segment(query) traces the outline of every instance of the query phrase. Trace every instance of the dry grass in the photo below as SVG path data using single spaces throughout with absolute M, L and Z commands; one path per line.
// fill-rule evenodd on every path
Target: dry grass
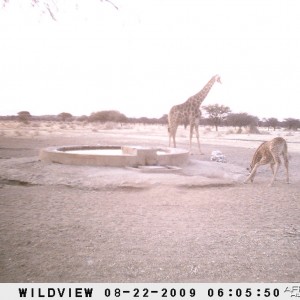
M 299 248 L 300 244 L 299 202 L 300 194 L 300 133 L 294 131 L 292 136 L 287 136 L 288 132 L 280 130 L 266 134 L 236 134 L 234 128 L 220 128 L 219 134 L 212 129 L 200 127 L 200 138 L 205 155 L 193 155 L 189 164 L 178 174 L 157 174 L 141 173 L 127 169 L 64 165 L 43 163 L 38 160 L 38 149 L 57 145 L 94 144 L 113 145 L 155 145 L 166 146 L 168 142 L 166 126 L 149 126 L 128 124 L 105 130 L 105 124 L 88 123 L 32 122 L 26 125 L 10 122 L 1 123 L 0 130 L 4 136 L 0 139 L 0 207 L 0 281 L 7 282 L 216 282 L 299 282 L 300 274 Z M 246 175 L 246 167 L 261 140 L 268 140 L 277 135 L 286 136 L 293 157 L 290 164 L 291 184 L 286 185 L 281 175 L 272 190 L 267 186 L 271 177 L 270 169 L 260 170 L 253 184 L 243 185 L 242 181 Z M 220 149 L 226 156 L 228 163 L 222 164 L 210 161 L 211 151 Z M 188 148 L 188 131 L 180 126 L 177 137 L 179 147 Z
M 49 187 L 6 185 L 5 194 L 10 199 L 11 205 L 5 205 L 3 213 L 11 229 L 7 230 L 3 239 L 4 267 L 0 272 L 0 278 L 6 282 L 154 282 L 277 282 L 299 282 L 299 264 L 297 260 L 298 231 L 295 208 L 286 218 L 281 212 L 288 212 L 285 206 L 293 201 L 282 201 L 279 194 L 274 202 L 267 199 L 262 203 L 260 194 L 265 192 L 260 188 L 252 193 L 252 198 L 241 198 L 244 193 L 241 187 L 212 187 L 195 189 L 191 188 L 146 189 L 88 190 L 59 186 L 54 189 Z M 16 209 L 28 203 L 19 216 Z M 161 199 L 167 191 L 173 198 Z M 15 219 L 7 220 L 7 216 L 18 216 L 18 223 Z M 291 236 L 286 233 L 293 232 L 295 227 L 296 236 Z M 260 210 L 254 214 L 257 206 Z

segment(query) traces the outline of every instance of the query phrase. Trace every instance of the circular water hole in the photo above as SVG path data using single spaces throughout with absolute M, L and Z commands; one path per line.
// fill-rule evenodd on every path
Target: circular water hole
M 74 165 L 106 166 L 119 167 L 157 166 L 180 166 L 188 162 L 189 152 L 183 149 L 176 148 L 172 148 L 133 146 L 101 146 L 97 145 L 95 146 L 74 146 L 52 147 L 41 149 L 39 157 L 41 161 L 65 164 Z

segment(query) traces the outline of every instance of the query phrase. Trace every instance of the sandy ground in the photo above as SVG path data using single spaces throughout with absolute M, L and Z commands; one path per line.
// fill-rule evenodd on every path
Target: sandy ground
M 116 127 L 109 124 L 104 128 L 94 124 L 84 124 L 34 123 L 24 125 L 13 122 L 1 122 L 0 130 L 0 282 L 300 282 L 300 132 L 289 133 L 283 131 L 267 132 L 260 135 L 234 134 L 226 128 L 218 134 L 206 128 L 201 128 L 201 136 L 203 155 L 192 155 L 189 163 L 178 173 L 143 173 L 122 168 L 111 168 L 49 164 L 39 161 L 38 155 L 40 148 L 63 145 L 131 145 L 167 146 L 166 126 L 144 126 L 134 127 L 129 125 Z M 253 153 L 262 140 L 268 140 L 279 135 L 286 137 L 289 146 L 291 184 L 286 185 L 284 167 L 280 168 L 278 179 L 272 188 L 267 187 L 272 175 L 269 167 L 260 168 L 253 184 L 243 184 Z M 210 162 L 210 155 L 213 150 L 221 150 L 226 156 L 228 163 Z M 188 148 L 188 132 L 181 127 L 178 133 L 178 147 Z

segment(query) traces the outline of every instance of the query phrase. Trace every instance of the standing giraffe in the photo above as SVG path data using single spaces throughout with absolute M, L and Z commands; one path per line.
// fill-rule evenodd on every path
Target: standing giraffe
M 275 180 L 279 167 L 281 163 L 280 155 L 282 155 L 284 159 L 284 162 L 286 170 L 286 182 L 289 183 L 289 166 L 287 144 L 285 139 L 281 137 L 277 137 L 267 142 L 264 142 L 259 146 L 254 154 L 250 167 L 250 173 L 244 183 L 248 183 L 249 181 L 253 182 L 258 167 L 262 165 L 270 164 L 272 169 L 273 175 L 272 179 L 269 185 L 271 186 Z M 275 170 L 274 168 L 275 165 Z
M 190 125 L 190 153 L 192 149 L 192 141 L 193 131 L 195 127 L 195 129 L 199 152 L 202 154 L 200 146 L 198 125 L 199 127 L 199 121 L 201 114 L 199 107 L 206 97 L 214 83 L 217 82 L 221 83 L 220 75 L 214 75 L 210 80 L 204 87 L 201 91 L 187 99 L 184 103 L 177 105 L 173 106 L 170 111 L 168 117 L 169 146 L 171 148 L 171 139 L 173 139 L 173 144 L 176 149 L 176 143 L 175 138 L 178 125 L 182 123 Z

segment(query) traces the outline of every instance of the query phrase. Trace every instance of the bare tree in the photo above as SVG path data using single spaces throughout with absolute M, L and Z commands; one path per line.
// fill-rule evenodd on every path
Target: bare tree
M 202 107 L 205 109 L 208 114 L 209 119 L 215 127 L 217 132 L 218 130 L 218 128 L 221 124 L 226 118 L 231 111 L 229 107 L 217 104 L 212 105 L 204 106 Z
M 233 113 L 228 115 L 227 120 L 228 125 L 232 126 L 239 127 L 239 128 L 238 132 L 241 133 L 242 131 L 242 127 L 251 126 L 255 126 L 257 125 L 259 120 L 257 117 L 250 115 L 249 115 L 246 113 Z
M 60 120 L 64 122 L 67 121 L 71 120 L 73 118 L 72 114 L 65 112 L 63 112 L 59 114 L 58 117 Z
M 30 2 L 33 7 L 36 7 L 40 9 L 42 13 L 47 13 L 52 19 L 52 20 L 56 21 L 56 13 L 58 12 L 59 8 L 58 0 L 28 0 L 26 1 Z M 118 7 L 110 0 L 100 0 L 98 1 L 108 3 L 116 9 L 118 10 Z M 4 7 L 12 0 L 2 0 L 3 5 L 1 6 Z
M 289 130 L 295 130 L 297 131 L 300 126 L 300 120 L 298 119 L 290 118 L 286 118 L 284 121 L 284 126 Z
M 278 127 L 279 122 L 277 118 L 270 118 L 266 120 L 266 124 L 268 128 L 269 131 L 269 127 L 272 127 L 274 130 L 275 132 L 277 125 Z

